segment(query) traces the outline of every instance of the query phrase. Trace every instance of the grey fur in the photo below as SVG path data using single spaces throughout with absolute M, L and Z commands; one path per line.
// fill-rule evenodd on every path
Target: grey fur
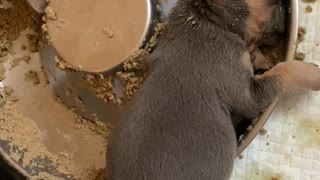
M 225 1 L 221 0 L 180 0 L 170 15 L 168 27 L 154 52 L 149 58 L 152 68 L 152 72 L 132 102 L 124 117 L 115 127 L 109 140 L 107 152 L 107 168 L 108 180 L 228 180 L 232 171 L 237 143 L 235 131 L 230 117 L 231 113 L 238 114 L 248 119 L 254 118 L 272 101 L 278 90 L 274 79 L 264 79 L 257 82 L 251 73 L 243 67 L 241 57 L 246 47 L 243 36 L 245 27 L 245 21 L 249 12 L 244 1 L 234 0 Z

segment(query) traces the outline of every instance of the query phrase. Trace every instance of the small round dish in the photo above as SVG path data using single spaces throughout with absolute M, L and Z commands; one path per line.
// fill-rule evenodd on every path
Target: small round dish
M 155 5 L 149 0 L 141 0 L 137 1 L 127 0 L 98 0 L 94 1 L 88 0 L 81 1 L 75 0 L 63 1 L 65 0 L 50 1 L 49 5 L 55 14 L 56 19 L 48 20 L 47 24 L 51 42 L 63 60 L 73 66 L 87 72 L 96 73 L 101 73 L 114 68 L 120 65 L 132 54 L 138 49 L 143 46 L 153 27 L 152 20 L 155 20 L 154 11 Z

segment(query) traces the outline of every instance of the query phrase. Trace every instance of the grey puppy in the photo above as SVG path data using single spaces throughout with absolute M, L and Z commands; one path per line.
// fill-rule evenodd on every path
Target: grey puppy
M 132 102 L 122 120 L 116 125 L 110 137 L 107 149 L 107 180 L 196 180 L 200 179 L 221 180 L 228 180 L 232 171 L 234 159 L 236 154 L 237 141 L 230 113 L 238 114 L 248 119 L 256 117 L 260 111 L 267 107 L 278 94 L 292 89 L 305 88 L 316 90 L 320 90 L 320 69 L 313 65 L 295 61 L 280 63 L 270 70 L 261 75 L 254 76 L 247 46 L 259 42 L 257 35 L 269 20 L 274 8 L 279 5 L 279 0 L 180 0 L 169 17 L 169 24 L 167 29 L 154 52 L 150 57 L 152 69 L 148 78 Z

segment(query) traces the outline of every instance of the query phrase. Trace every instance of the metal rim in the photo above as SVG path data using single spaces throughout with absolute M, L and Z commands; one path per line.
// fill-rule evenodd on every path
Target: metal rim
M 30 174 L 28 173 L 22 168 L 13 160 L 12 161 L 11 157 L 9 157 L 5 151 L 0 147 L 0 158 L 2 158 L 7 164 L 9 166 L 13 168 L 17 171 L 17 173 L 23 176 L 28 179 L 29 177 L 30 179 Z

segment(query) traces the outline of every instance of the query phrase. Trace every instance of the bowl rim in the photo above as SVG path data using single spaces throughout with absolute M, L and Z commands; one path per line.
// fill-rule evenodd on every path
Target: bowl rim
M 17 173 L 27 178 L 30 178 L 30 174 L 24 169 L 13 160 L 0 146 L 0 158 L 1 158 L 6 162 L 8 166 L 16 170 L 16 174 Z
M 297 0 L 290 0 L 289 12 L 290 16 L 289 32 L 288 45 L 286 50 L 285 61 L 289 61 L 293 60 L 295 51 L 297 46 L 297 39 L 298 31 L 299 25 L 298 27 L 299 15 L 299 1 Z M 236 156 L 237 157 L 241 156 L 241 154 L 251 143 L 260 132 L 263 127 L 271 115 L 276 105 L 279 100 L 279 97 L 276 97 L 271 105 L 262 113 L 257 122 L 251 131 L 241 140 L 241 144 L 237 147 L 237 151 Z

